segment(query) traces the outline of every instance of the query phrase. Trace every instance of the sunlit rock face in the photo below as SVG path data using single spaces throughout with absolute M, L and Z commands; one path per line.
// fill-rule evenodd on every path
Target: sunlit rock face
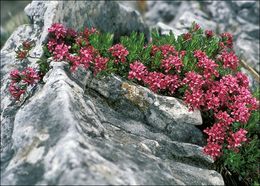
M 15 49 L 24 39 L 36 40 L 36 45 L 32 51 L 32 55 L 38 56 L 42 54 L 41 45 L 47 38 L 47 29 L 53 22 L 61 22 L 68 26 L 76 27 L 90 23 L 98 29 L 114 33 L 119 36 L 135 30 L 145 32 L 147 28 L 138 13 L 115 2 L 51 1 L 47 2 L 33 1 L 25 10 L 31 20 L 31 24 L 20 26 L 10 37 L 1 51 L 1 172 L 1 185 L 37 185 L 41 184 L 56 185 L 98 185 L 102 184 L 113 185 L 224 185 L 221 175 L 212 169 L 213 160 L 203 154 L 202 147 L 205 143 L 201 131 L 195 127 L 202 124 L 201 114 L 197 110 L 190 112 L 185 104 L 176 98 L 157 95 L 149 90 L 116 76 L 112 76 L 100 78 L 93 77 L 92 72 L 80 70 L 73 74 L 70 73 L 66 62 L 57 62 L 51 61 L 51 69 L 44 77 L 44 84 L 39 84 L 25 97 L 19 103 L 12 100 L 8 92 L 9 76 L 10 71 L 15 68 L 22 68 L 22 64 L 15 59 Z M 35 60 L 31 59 L 29 63 L 32 66 L 36 65 Z

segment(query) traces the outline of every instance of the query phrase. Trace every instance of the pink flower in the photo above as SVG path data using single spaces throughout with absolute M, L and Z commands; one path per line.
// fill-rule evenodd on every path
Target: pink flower
M 14 82 L 18 82 L 22 79 L 20 71 L 16 69 L 16 70 L 11 71 L 10 76 L 12 81 Z
M 75 56 L 70 54 L 70 55 L 67 56 L 67 60 L 69 61 L 70 65 L 70 71 L 72 72 L 76 71 L 78 67 L 81 63 L 80 62 L 80 57 L 79 56 Z
M 183 37 L 184 41 L 188 41 L 188 40 L 192 39 L 192 37 L 191 33 L 186 33 L 182 35 L 184 36 Z
M 192 71 L 191 72 L 187 72 L 185 75 L 185 79 L 184 77 L 182 84 L 184 85 L 187 84 L 191 90 L 191 91 L 196 90 L 202 89 L 203 84 L 204 86 L 205 81 L 201 75 Z
M 18 86 L 14 83 L 14 82 L 10 84 L 9 89 L 10 94 L 17 100 L 19 100 L 22 94 L 24 94 L 26 92 L 25 89 L 23 89 Z
M 239 85 L 238 85 L 236 77 L 234 77 L 231 75 L 225 75 L 227 76 L 223 76 L 220 80 L 220 85 L 223 89 L 227 89 L 229 91 L 227 92 L 231 94 L 238 91 L 239 87 Z
M 95 33 L 99 33 L 98 32 L 96 29 L 92 27 L 93 28 L 85 28 L 83 33 L 86 38 L 87 38 L 91 35 Z
M 186 55 L 186 51 L 185 50 L 181 50 L 183 51 L 180 51 L 180 57 L 182 58 Z
M 226 140 L 228 140 L 228 148 L 233 149 L 237 149 L 235 148 L 240 147 L 242 142 L 246 142 L 247 140 L 246 136 L 247 132 L 245 129 L 240 128 L 237 132 L 234 133 L 230 132 L 230 137 Z
M 73 29 L 72 28 L 68 28 L 66 32 L 66 35 L 69 37 L 75 38 L 77 36 L 77 32 Z
M 57 41 L 56 40 L 51 38 L 51 40 L 50 38 L 47 44 L 48 49 L 51 53 L 52 52 L 54 51 L 57 44 Z
M 195 50 L 194 53 L 194 57 L 199 58 L 197 59 L 202 59 L 206 57 L 207 57 L 206 53 L 200 50 Z
M 23 41 L 22 46 L 24 51 L 25 50 L 30 50 L 32 47 L 32 41 Z
M 166 58 L 170 55 L 177 55 L 178 53 L 172 45 L 166 44 L 164 45 L 158 46 L 154 45 L 152 46 L 151 55 L 154 56 L 157 52 L 161 52 L 162 56 L 165 58 Z
M 176 89 L 179 88 L 180 84 L 181 85 L 178 75 L 174 75 L 170 74 L 171 75 L 167 75 L 166 74 L 165 79 L 167 86 L 168 91 L 169 89 L 170 94 L 174 94 Z
M 135 61 L 135 62 L 130 64 L 130 69 L 131 69 L 128 76 L 129 79 L 136 79 L 140 81 L 145 79 L 145 78 L 148 74 L 148 72 L 145 65 L 139 61 Z
M 159 90 L 165 90 L 167 87 L 167 81 L 165 81 L 165 75 L 163 73 L 157 72 L 150 72 L 144 80 L 144 81 L 149 87 L 152 91 L 157 92 Z
M 215 161 L 217 157 L 221 156 L 222 153 L 221 152 L 222 146 L 218 144 L 214 143 L 208 143 L 204 148 L 203 150 L 205 154 L 206 153 L 208 155 L 210 155 Z
M 206 106 L 208 110 L 213 109 L 215 111 L 217 111 L 218 110 L 221 103 L 219 97 L 210 90 L 208 90 L 205 95 L 205 100 Z
M 182 62 L 178 56 L 175 56 L 171 55 L 166 58 L 167 59 L 162 60 L 162 62 L 161 67 L 164 68 L 166 73 L 168 73 L 172 68 L 173 70 L 173 66 L 176 70 L 176 71 L 180 73 L 181 71 L 181 67 L 183 66 Z
M 232 119 L 231 117 L 226 111 L 222 112 L 224 111 L 219 111 L 219 112 L 214 114 L 214 117 L 219 121 L 224 123 L 226 125 L 224 126 L 228 126 L 231 125 L 234 121 L 233 117 Z
M 249 80 L 247 76 L 241 72 L 237 72 L 236 75 L 237 81 L 239 86 L 240 86 L 244 87 L 248 89 L 249 87 Z
M 20 50 L 22 51 L 18 51 L 16 54 L 16 58 L 20 60 L 22 60 L 26 58 L 28 54 L 28 51 L 26 50 Z
M 91 62 L 92 64 L 94 57 L 94 51 L 92 47 L 88 47 L 86 48 L 81 48 L 80 51 L 81 62 L 84 66 L 85 68 L 89 68 Z
M 233 53 L 235 52 L 227 52 L 225 49 L 221 54 L 221 55 L 218 59 L 223 62 L 223 67 L 226 68 L 231 68 L 232 70 L 236 70 L 238 65 L 239 61 L 238 57 Z
M 206 37 L 209 38 L 213 37 L 214 34 L 212 30 L 206 30 L 205 33 Z
M 60 44 L 58 44 L 55 48 L 54 53 L 53 51 L 54 58 L 57 62 L 58 61 L 66 59 L 67 55 L 68 57 L 69 51 L 70 46 L 65 45 L 67 44 L 62 43 Z
M 56 39 L 65 38 L 66 34 L 66 30 L 62 24 L 58 23 L 54 23 L 48 30 L 49 33 L 53 33 L 55 35 Z
M 166 58 L 170 55 L 178 55 L 177 51 L 175 49 L 172 45 L 165 44 L 165 45 L 160 46 L 159 49 L 162 53 L 163 57 Z
M 108 50 L 111 52 L 112 56 L 116 58 L 115 63 L 118 63 L 120 60 L 122 63 L 126 62 L 126 57 L 129 53 L 125 47 L 121 44 L 117 44 L 113 46 Z
M 188 104 L 190 106 L 189 110 L 193 110 L 195 108 L 200 109 L 203 105 L 204 107 L 204 94 L 202 90 L 198 89 L 199 90 L 194 90 L 192 91 L 186 90 L 183 99 L 184 97 L 184 102 Z
M 225 44 L 226 44 L 228 48 L 232 48 L 233 46 L 233 37 L 230 33 L 226 32 L 227 33 L 222 33 L 221 36 L 224 43 Z
M 106 69 L 107 62 L 109 61 L 109 58 L 105 58 L 103 57 L 99 56 L 95 58 L 94 61 L 95 62 L 94 69 L 94 73 L 95 75 L 100 72 Z
M 22 75 L 23 77 L 22 81 L 28 84 L 29 85 L 33 85 L 37 83 L 37 82 L 40 78 L 38 74 L 35 69 L 31 68 L 32 67 L 28 67 L 22 71 Z
M 158 46 L 154 45 L 153 44 L 151 51 L 151 55 L 154 56 L 158 51 L 159 53 L 160 49 Z
M 248 119 L 249 121 L 250 114 L 249 110 L 246 105 L 245 103 L 237 102 L 233 103 L 229 108 L 233 110 L 232 111 L 231 114 L 235 121 L 243 123 L 247 123 Z
M 224 42 L 219 42 L 219 47 L 220 49 L 224 49 L 225 47 Z
M 224 124 L 220 122 L 221 123 L 215 123 L 211 128 L 207 128 L 203 131 L 209 136 L 207 140 L 208 142 L 212 142 L 216 143 L 221 144 L 223 143 L 226 136 L 226 129 L 225 124 Z
M 193 31 L 196 31 L 200 29 L 201 28 L 199 24 L 195 23 Z
M 201 51 L 195 51 L 194 54 L 194 56 L 198 58 L 198 64 L 197 64 L 202 70 L 203 68 L 203 75 L 206 79 L 210 79 L 212 75 L 216 76 L 217 78 L 219 75 L 219 74 L 217 70 L 216 69 L 218 66 L 213 60 L 209 59 L 205 53 Z
M 85 38 L 81 37 L 83 36 L 78 36 L 75 40 L 75 41 L 77 45 L 82 47 L 83 45 L 83 47 L 89 45 L 89 41 Z

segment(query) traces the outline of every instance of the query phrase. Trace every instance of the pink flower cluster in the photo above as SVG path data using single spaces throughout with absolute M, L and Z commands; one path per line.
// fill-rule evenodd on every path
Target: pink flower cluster
M 68 61 L 70 65 L 70 69 L 73 73 L 79 66 L 83 66 L 86 70 L 87 69 L 93 66 L 95 75 L 106 68 L 106 64 L 110 59 L 102 57 L 94 47 L 90 45 L 89 41 L 89 37 L 93 34 L 100 33 L 94 28 L 85 28 L 83 32 L 78 33 L 73 29 L 69 28 L 65 28 L 62 24 L 54 23 L 48 30 L 50 34 L 50 37 L 47 44 L 48 50 L 52 53 L 54 60 L 59 61 Z M 72 48 L 71 43 L 66 43 L 66 37 L 73 41 L 79 49 L 77 53 L 71 53 Z
M 158 72 L 148 72 L 147 69 L 141 62 L 137 61 L 129 65 L 131 70 L 128 77 L 130 79 L 136 79 L 139 81 L 141 81 L 147 85 L 152 91 L 157 92 L 160 90 L 168 90 L 170 94 L 173 94 L 175 91 L 180 85 L 180 81 L 178 76 L 170 74 L 166 75 L 162 73 Z
M 61 44 L 57 44 L 53 52 L 54 58 L 56 61 L 60 61 L 61 60 L 66 59 L 67 55 L 68 57 L 69 51 L 70 46 L 65 45 L 67 44 L 62 43 Z
M 211 105 L 210 103 L 215 101 L 211 99 L 205 101 L 207 102 L 205 109 L 207 110 L 212 109 L 218 113 L 214 115 L 216 122 L 211 128 L 207 128 L 204 132 L 208 134 L 208 145 L 204 148 L 205 152 L 211 152 L 210 148 L 212 143 L 223 146 L 225 142 L 223 139 L 226 139 L 228 144 L 229 144 L 228 148 L 232 148 L 233 150 L 238 151 L 237 147 L 239 147 L 242 142 L 246 141 L 246 130 L 240 130 L 240 132 L 233 134 L 232 133 L 230 126 L 233 122 L 247 123 L 249 119 L 251 111 L 258 109 L 258 104 L 256 98 L 253 98 L 249 90 L 248 84 L 248 80 L 245 75 L 240 72 L 234 76 L 230 75 L 223 76 L 220 80 L 215 82 L 214 86 L 210 86 L 206 94 L 206 97 L 208 92 L 218 96 L 217 102 Z M 216 158 L 222 154 L 215 155 L 208 153 L 210 155 L 214 158 Z M 231 145 L 234 143 L 235 145 Z
M 152 46 L 151 55 L 154 56 L 157 52 L 161 52 L 162 56 L 165 58 L 166 58 L 170 55 L 177 55 L 178 53 L 172 45 L 165 44 L 165 45 L 158 46 L 154 45 Z
M 205 34 L 207 38 L 212 38 L 214 34 L 212 30 L 205 30 Z
M 210 79 L 212 76 L 213 74 L 216 78 L 217 76 L 218 78 L 219 74 L 216 68 L 219 66 L 213 61 L 214 60 L 209 59 L 205 53 L 200 50 L 198 50 L 194 52 L 194 56 L 198 59 L 198 64 L 197 64 L 199 68 L 201 68 L 203 71 L 203 75 L 206 79 Z
M 22 60 L 26 58 L 27 57 L 29 52 L 33 46 L 33 41 L 30 41 L 26 40 L 28 41 L 23 41 L 21 47 L 20 45 L 17 52 L 16 50 L 16 57 L 18 60 Z
M 177 56 L 169 55 L 171 56 L 169 56 L 165 59 L 162 60 L 162 62 L 161 67 L 165 69 L 165 73 L 167 73 L 174 68 L 175 68 L 175 70 L 179 73 L 181 72 L 181 68 L 183 65 L 181 59 Z
M 145 79 L 147 77 L 148 73 L 148 71 L 145 65 L 139 61 L 135 61 L 135 62 L 130 64 L 130 67 L 131 71 L 129 73 L 128 78 L 131 79 L 136 79 L 140 81 Z
M 21 73 L 18 69 L 11 71 L 10 75 L 11 83 L 9 87 L 9 91 L 12 96 L 17 100 L 19 100 L 21 95 L 25 93 L 28 86 L 30 85 L 32 86 L 36 84 L 40 79 L 40 78 L 38 74 L 35 69 L 34 69 L 30 67 L 26 67 Z
M 106 66 L 109 60 L 109 58 L 106 58 L 104 57 L 99 56 L 95 58 L 94 61 L 95 66 L 94 71 L 94 75 L 95 75 L 102 71 L 106 69 Z
M 227 32 L 226 33 L 222 33 L 221 35 L 222 39 L 222 41 L 228 48 L 232 48 L 233 46 L 233 38 L 232 34 L 231 34 Z
M 221 54 L 219 58 L 217 59 L 222 62 L 223 62 L 223 67 L 225 68 L 229 68 L 233 70 L 236 70 L 238 66 L 239 59 L 238 58 L 234 53 L 235 52 L 227 52 L 225 49 Z
M 125 47 L 121 44 L 117 44 L 113 46 L 108 50 L 111 52 L 111 53 L 114 58 L 115 56 L 115 63 L 117 64 L 119 62 L 125 63 L 126 61 L 126 57 L 129 53 Z
M 240 129 L 236 132 L 235 133 L 231 132 L 230 133 L 230 137 L 227 139 L 228 143 L 228 148 L 232 149 L 236 151 L 240 150 L 236 147 L 240 147 L 242 142 L 246 142 L 247 140 L 246 136 L 247 132 L 246 130 L 241 128 L 242 129 Z
M 67 32 L 63 25 L 59 23 L 54 23 L 49 29 L 48 27 L 48 32 L 52 34 L 54 34 L 54 36 L 55 36 L 57 40 L 62 38 L 66 38 L 65 37 L 67 33 Z

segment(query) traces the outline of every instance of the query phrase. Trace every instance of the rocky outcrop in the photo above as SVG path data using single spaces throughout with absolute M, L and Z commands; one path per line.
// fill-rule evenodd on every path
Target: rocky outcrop
M 9 73 L 14 68 L 21 68 L 22 64 L 15 59 L 15 49 L 23 40 L 30 39 L 36 40 L 36 46 L 32 51 L 32 55 L 41 55 L 41 43 L 46 40 L 48 27 L 52 22 L 60 21 L 71 26 L 83 24 L 90 19 L 98 29 L 111 29 L 107 31 L 118 33 L 115 29 L 125 24 L 131 24 L 124 28 L 128 31 L 145 28 L 138 16 L 131 18 L 129 11 L 114 2 L 81 2 L 57 1 L 42 2 L 34 1 L 25 9 L 33 24 L 20 26 L 11 36 L 1 51 L 1 116 L 1 185 L 32 185 L 45 184 L 52 185 L 56 184 L 69 185 L 98 185 L 102 184 L 129 185 L 224 185 L 221 175 L 211 169 L 212 159 L 204 155 L 201 147 L 204 143 L 202 134 L 195 126 L 202 124 L 200 111 L 190 112 L 182 101 L 171 97 L 166 97 L 157 95 L 145 88 L 139 86 L 113 75 L 108 77 L 100 78 L 93 77 L 91 72 L 80 69 L 75 73 L 71 74 L 65 62 L 51 62 L 52 69 L 44 76 L 44 84 L 39 84 L 35 87 L 19 102 L 14 102 L 8 93 Z M 119 9 L 118 20 L 114 22 L 116 27 L 112 27 L 104 14 L 106 11 L 105 4 Z M 76 17 L 78 8 L 84 12 L 83 16 Z M 28 64 L 35 66 L 35 60 L 30 57 Z M 104 18 L 102 25 L 94 21 Z M 71 16 L 67 17 L 68 10 L 72 12 Z M 118 30 L 119 34 L 126 34 L 122 30 Z M 126 21 L 132 18 L 132 23 Z

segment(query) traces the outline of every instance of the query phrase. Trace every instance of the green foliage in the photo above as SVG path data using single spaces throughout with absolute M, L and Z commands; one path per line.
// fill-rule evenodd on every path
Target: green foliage
M 142 60 L 140 56 L 142 55 L 143 51 L 144 44 L 145 40 L 144 35 L 143 33 L 139 34 L 136 32 L 132 32 L 130 36 L 125 36 L 121 37 L 120 41 L 123 46 L 126 47 L 129 53 L 129 55 L 127 57 L 128 61 L 130 62 L 138 60 Z
M 113 42 L 113 34 L 109 33 L 94 33 L 89 36 L 89 41 L 92 46 L 99 51 L 101 55 L 105 57 L 109 57 L 108 49 L 112 46 Z

